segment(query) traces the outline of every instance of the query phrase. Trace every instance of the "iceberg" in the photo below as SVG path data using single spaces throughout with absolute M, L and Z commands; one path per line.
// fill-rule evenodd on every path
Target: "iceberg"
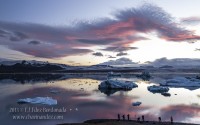
M 57 100 L 53 99 L 50 97 L 37 97 L 33 98 L 30 98 L 20 99 L 16 102 L 21 104 L 25 103 L 38 104 L 40 104 L 53 105 L 57 105 Z
M 111 80 L 107 80 L 100 83 L 102 84 L 99 85 L 99 89 L 118 89 L 127 90 L 131 90 L 133 88 L 138 87 L 138 85 L 130 81 L 125 81 Z
M 167 87 L 165 87 L 153 85 L 154 86 L 149 86 L 147 87 L 148 91 L 152 92 L 153 93 L 165 93 L 169 91 L 169 88 Z
M 200 87 L 200 80 L 195 78 L 187 77 L 188 78 L 184 77 L 174 77 L 176 78 L 166 80 L 166 82 L 162 83 L 160 83 L 160 85 L 165 86 L 173 86 L 178 87 L 176 86 L 181 87 Z
M 137 106 L 141 105 L 141 102 L 133 102 L 132 104 L 133 106 Z

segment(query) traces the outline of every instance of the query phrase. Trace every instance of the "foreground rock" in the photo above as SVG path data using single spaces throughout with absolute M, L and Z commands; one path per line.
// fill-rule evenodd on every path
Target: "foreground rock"
M 37 104 L 53 105 L 57 105 L 57 100 L 53 99 L 50 97 L 37 97 L 35 98 L 31 98 L 19 99 L 17 102 L 17 103 L 22 104 L 26 103 Z
M 165 80 L 167 81 L 163 83 L 159 83 L 163 86 L 173 86 L 178 87 L 176 86 L 181 87 L 200 87 L 200 80 L 195 78 L 193 78 L 187 77 L 189 78 L 183 77 L 174 77 L 176 78 Z
M 169 91 L 169 88 L 167 87 L 165 87 L 153 85 L 154 86 L 149 86 L 147 87 L 148 91 L 152 92 L 153 93 L 165 93 Z
M 117 119 L 92 119 L 94 120 L 89 120 L 82 123 L 68 123 L 58 124 L 60 125 L 196 125 L 198 124 L 182 123 L 177 123 L 175 122 L 172 124 L 169 122 L 159 122 L 153 121 L 137 122 L 136 120 L 132 120 L 128 121 L 128 120 L 123 121 L 121 120 L 122 121 L 117 121 Z
M 100 83 L 102 84 L 99 85 L 99 89 L 116 89 L 127 90 L 131 90 L 133 88 L 138 87 L 138 85 L 130 81 L 125 81 L 111 80 L 107 80 Z

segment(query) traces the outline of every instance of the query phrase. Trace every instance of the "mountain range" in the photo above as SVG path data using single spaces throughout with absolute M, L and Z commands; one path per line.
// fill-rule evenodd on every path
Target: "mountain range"
M 40 61 L 30 60 L 32 61 L 20 60 L 5 60 L 0 62 L 0 73 L 55 73 L 70 73 L 101 72 L 108 72 L 112 71 L 117 72 L 138 72 L 146 70 L 151 71 L 187 71 L 192 71 L 199 72 L 200 70 L 200 60 L 198 59 L 183 59 L 185 58 L 179 59 L 168 59 L 164 58 L 158 59 L 152 62 L 147 62 L 142 64 L 133 62 L 133 61 L 127 58 L 118 58 L 120 59 L 113 60 L 95 65 L 89 66 L 72 66 L 64 64 L 52 63 Z

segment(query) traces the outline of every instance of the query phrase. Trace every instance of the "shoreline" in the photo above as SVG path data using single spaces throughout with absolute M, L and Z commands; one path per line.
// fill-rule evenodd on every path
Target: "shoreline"
M 128 120 L 122 120 L 118 121 L 117 119 L 91 119 L 93 120 L 89 120 L 82 122 L 84 123 L 66 123 L 56 124 L 59 125 L 197 125 L 199 124 L 189 123 L 185 123 L 175 122 L 171 123 L 170 121 L 165 121 L 161 122 L 155 121 L 146 121 L 142 122 L 144 121 Z

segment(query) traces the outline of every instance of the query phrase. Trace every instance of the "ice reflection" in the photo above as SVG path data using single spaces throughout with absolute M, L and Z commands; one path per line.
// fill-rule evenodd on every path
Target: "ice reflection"
M 145 119 L 150 120 L 156 120 L 160 116 L 164 120 L 169 120 L 170 116 L 173 116 L 175 122 L 187 122 L 200 123 L 199 119 L 200 113 L 199 89 L 193 90 L 193 91 L 183 88 L 170 88 L 169 92 L 171 95 L 170 97 L 166 97 L 158 93 L 154 94 L 148 91 L 146 87 L 158 84 L 164 78 L 160 77 L 155 77 L 149 81 L 144 81 L 135 77 L 125 78 L 117 78 L 135 82 L 138 86 L 138 88 L 135 88 L 130 91 L 119 91 L 110 93 L 110 97 L 98 90 L 98 86 L 102 80 L 105 80 L 103 75 L 99 80 L 94 78 L 99 76 L 92 77 L 88 77 L 84 78 L 82 77 L 62 79 L 46 82 L 36 82 L 36 84 L 17 84 L 19 83 L 0 84 L 0 102 L 1 100 L 0 109 L 0 117 L 1 123 L 6 124 L 13 124 L 18 125 L 27 124 L 32 125 L 39 124 L 44 125 L 46 124 L 51 125 L 66 122 L 81 122 L 85 120 L 97 118 L 117 118 L 117 113 L 124 114 L 130 114 L 132 120 L 139 116 L 145 115 Z M 65 107 L 69 110 L 66 113 L 62 114 L 64 116 L 64 120 L 32 120 L 31 122 L 28 120 L 12 120 L 12 114 L 8 112 L 10 107 L 24 107 L 28 106 L 37 107 L 44 107 L 44 105 L 33 105 L 27 104 L 23 105 L 19 105 L 15 102 L 20 98 L 37 97 L 39 96 L 50 97 L 54 98 L 58 100 L 58 105 L 55 107 Z M 133 107 L 131 102 L 136 102 L 137 100 L 143 103 L 138 107 Z M 52 89 L 60 92 L 58 93 L 51 93 Z

